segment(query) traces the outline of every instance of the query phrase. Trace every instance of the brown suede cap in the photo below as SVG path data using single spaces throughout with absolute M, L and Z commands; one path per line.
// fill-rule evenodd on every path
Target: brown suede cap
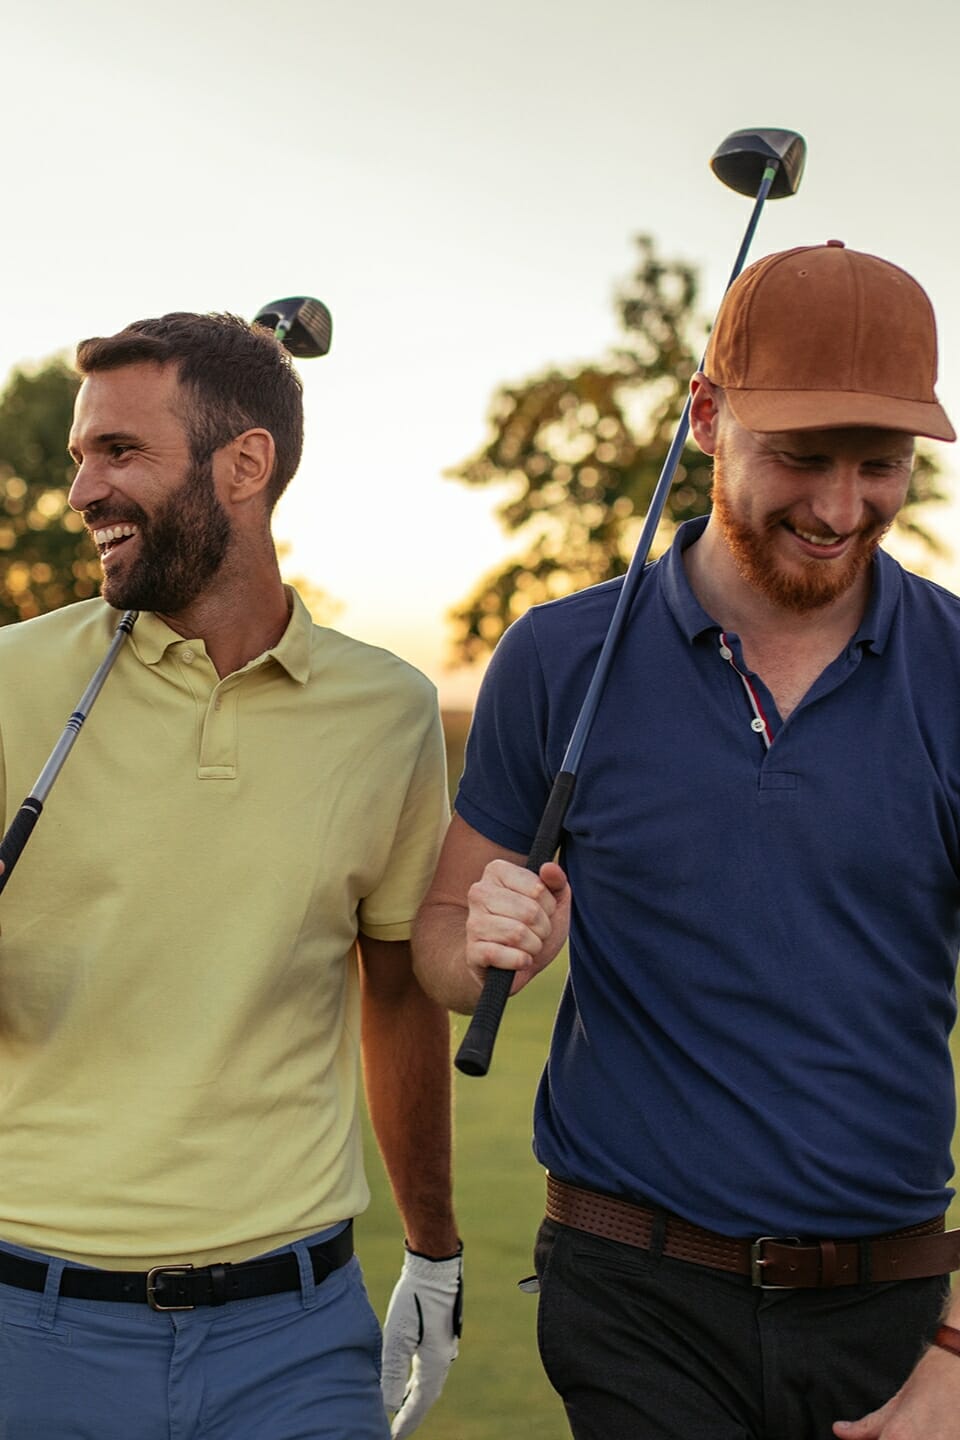
M 907 272 L 875 256 L 847 249 L 834 239 L 821 246 L 801 247 L 767 256 L 748 267 L 727 291 L 708 344 L 704 366 L 707 378 L 723 388 L 735 418 L 747 429 L 764 432 L 858 426 L 886 428 L 942 440 L 955 441 L 956 433 L 936 397 L 937 351 L 935 317 L 927 294 Z

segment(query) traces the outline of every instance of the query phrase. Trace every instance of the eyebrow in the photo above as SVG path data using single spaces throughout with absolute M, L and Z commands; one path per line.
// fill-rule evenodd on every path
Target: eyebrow
M 112 432 L 104 432 L 93 437 L 90 443 L 90 448 L 103 448 L 115 443 L 140 444 L 139 438 L 134 432 L 116 431 Z M 74 445 L 68 440 L 67 450 L 72 459 L 79 453 Z

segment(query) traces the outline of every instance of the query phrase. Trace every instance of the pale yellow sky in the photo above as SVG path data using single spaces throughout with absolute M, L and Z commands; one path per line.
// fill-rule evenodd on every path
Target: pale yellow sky
M 148 10 L 121 0 L 39 0 L 4 20 L 5 202 L 0 322 L 0 372 L 141 316 L 181 308 L 246 312 L 279 295 L 309 292 L 324 298 L 335 316 L 332 354 L 304 366 L 309 431 L 303 467 L 278 515 L 277 536 L 293 545 L 291 567 L 340 599 L 340 628 L 401 652 L 433 676 L 449 704 L 471 691 L 444 670 L 444 613 L 508 547 L 491 516 L 492 498 L 441 478 L 482 440 L 487 405 L 496 383 L 598 355 L 615 337 L 610 295 L 633 261 L 631 235 L 650 230 L 664 251 L 701 267 L 706 311 L 716 308 L 750 208 L 711 177 L 707 157 L 728 132 L 753 124 L 797 128 L 809 140 L 808 170 L 798 196 L 766 207 L 752 254 L 835 237 L 903 264 L 927 286 L 941 319 L 941 399 L 960 419 L 960 305 L 953 260 L 958 220 L 954 69 L 960 21 L 946 2 L 851 4 L 617 0 L 485 0 L 482 5 L 446 0 L 274 0 L 270 5 L 174 0 Z M 960 551 L 959 505 L 939 522 Z M 960 589 L 960 561 L 940 576 Z M 952 476 L 960 469 L 948 446 L 941 450 Z

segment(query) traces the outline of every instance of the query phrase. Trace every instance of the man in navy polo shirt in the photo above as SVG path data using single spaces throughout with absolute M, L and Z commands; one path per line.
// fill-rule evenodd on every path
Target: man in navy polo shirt
M 535 1152 L 548 1171 L 547 1215 L 537 1241 L 540 1353 L 578 1440 L 806 1440 L 960 1436 L 960 1301 L 949 1310 L 949 1272 L 960 1267 L 960 1232 L 944 1234 L 955 1101 L 949 1046 L 960 930 L 960 599 L 902 569 L 877 546 L 907 497 L 915 435 L 956 439 L 935 394 L 936 338 L 932 306 L 920 286 L 900 268 L 833 242 L 765 257 L 730 288 L 692 388 L 691 434 L 716 465 L 712 515 L 681 526 L 668 553 L 645 574 L 578 775 L 559 858 L 535 875 L 523 867 L 619 594 L 618 580 L 531 610 L 503 638 L 482 687 L 451 829 L 417 928 L 418 974 L 436 999 L 471 1011 L 489 965 L 516 970 L 515 993 L 556 956 L 569 930 L 570 969 L 535 1107 Z

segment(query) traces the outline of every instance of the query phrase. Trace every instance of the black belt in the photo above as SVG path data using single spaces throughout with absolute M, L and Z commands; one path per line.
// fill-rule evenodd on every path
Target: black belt
M 154 1267 L 146 1272 L 110 1271 L 65 1266 L 61 1279 L 59 1295 L 67 1298 L 100 1301 L 145 1303 L 157 1311 L 191 1310 L 199 1306 L 217 1306 L 236 1300 L 249 1299 L 301 1288 L 298 1260 L 293 1252 L 236 1264 L 216 1263 L 203 1267 L 175 1264 Z M 308 1248 L 315 1282 L 319 1284 L 348 1261 L 353 1253 L 352 1221 L 333 1239 Z M 48 1269 L 46 1263 L 28 1260 L 0 1249 L 0 1283 L 36 1292 L 44 1291 Z

